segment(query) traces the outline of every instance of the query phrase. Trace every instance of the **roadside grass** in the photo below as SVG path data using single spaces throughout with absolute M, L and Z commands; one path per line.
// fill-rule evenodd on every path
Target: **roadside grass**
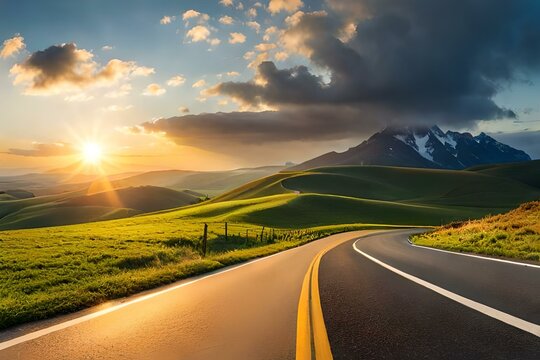
M 245 223 L 229 223 L 227 240 L 224 236 L 224 224 L 211 218 L 165 220 L 163 214 L 152 216 L 80 225 L 0 232 L 0 330 L 19 324 L 77 311 L 109 300 L 129 295 L 192 276 L 212 271 L 223 267 L 292 248 L 331 234 L 346 231 L 374 228 L 386 228 L 391 226 L 362 224 L 316 227 L 299 230 L 264 228 L 264 236 L 261 242 L 262 227 Z M 200 250 L 204 221 L 209 222 L 208 243 L 208 255 L 203 259 Z
M 536 201 L 523 204 L 518 208 L 506 213 L 477 220 L 451 224 L 437 228 L 435 231 L 414 236 L 411 240 L 418 245 L 429 246 L 453 251 L 482 254 L 491 256 L 517 259 L 540 262 L 540 202 Z

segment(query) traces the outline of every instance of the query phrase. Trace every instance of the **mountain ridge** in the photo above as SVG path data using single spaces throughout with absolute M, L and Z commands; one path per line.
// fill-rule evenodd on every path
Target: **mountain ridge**
M 353 165 L 374 165 L 450 169 L 464 169 L 469 167 L 488 164 L 518 162 L 531 160 L 530 156 L 523 151 L 513 148 L 494 139 L 483 132 L 476 136 L 467 132 L 461 133 L 449 130 L 444 133 L 438 126 L 426 127 L 413 127 L 409 126 L 401 127 L 390 126 L 375 134 L 360 144 L 340 153 L 332 151 L 287 169 L 288 170 L 306 170 L 312 168 L 324 166 Z

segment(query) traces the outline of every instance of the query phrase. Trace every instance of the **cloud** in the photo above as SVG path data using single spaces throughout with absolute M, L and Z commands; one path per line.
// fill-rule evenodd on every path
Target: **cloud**
M 182 16 L 182 18 L 186 23 L 190 21 L 189 20 L 193 19 L 197 19 L 200 24 L 207 22 L 210 18 L 208 14 L 202 13 L 199 12 L 192 9 L 185 11 Z
M 70 144 L 62 142 L 54 143 L 40 143 L 34 142 L 31 149 L 22 149 L 12 148 L 8 149 L 7 154 L 23 156 L 32 157 L 42 157 L 59 156 L 63 156 L 72 155 L 78 153 L 77 149 Z
M 153 84 L 149 84 L 145 89 L 143 93 L 143 95 L 148 96 L 160 96 L 166 93 L 166 89 L 162 88 L 159 84 L 155 83 L 151 83 Z
M 268 11 L 273 14 L 279 13 L 279 12 L 283 11 L 291 13 L 297 10 L 303 6 L 303 2 L 300 0 L 270 0 L 268 7 Z
M 338 106 L 314 106 L 308 109 L 304 108 L 291 108 L 280 111 L 216 113 L 205 113 L 197 115 L 188 115 L 146 122 L 132 128 L 132 133 L 155 134 L 161 134 L 180 145 L 193 146 L 207 150 L 229 153 L 242 158 L 246 157 L 245 148 L 251 146 L 258 146 L 296 142 L 313 142 L 335 141 L 352 138 L 356 139 L 370 135 L 375 131 L 381 129 L 377 119 L 366 118 L 363 122 L 358 121 L 361 112 L 357 108 Z
M 283 51 L 279 51 L 274 54 L 274 57 L 276 61 L 285 61 L 289 56 L 289 54 L 287 52 Z
M 250 18 L 253 18 L 257 17 L 258 13 L 257 14 L 257 10 L 254 6 L 253 8 L 251 8 L 246 12 L 246 16 Z
M 165 25 L 169 24 L 176 19 L 175 18 L 174 16 L 163 16 L 160 20 L 160 24 Z
M 123 106 L 119 105 L 112 105 L 105 107 L 103 110 L 110 112 L 119 112 L 126 111 L 134 107 L 132 106 L 134 105 L 127 105 Z
M 4 59 L 17 54 L 23 49 L 25 48 L 24 38 L 18 34 L 13 37 L 4 41 L 3 46 L 0 51 L 0 58 L 4 58 Z
M 200 88 L 205 86 L 206 85 L 206 81 L 204 79 L 200 79 L 202 80 L 199 80 L 193 83 L 192 86 L 194 88 Z
M 104 51 L 110 51 L 114 49 L 114 47 L 109 45 L 106 45 L 102 46 L 101 50 Z
M 77 94 L 71 95 L 65 97 L 64 100 L 68 102 L 86 102 L 94 99 L 94 96 L 86 94 L 87 93 L 82 92 Z
M 245 60 L 249 60 L 254 58 L 256 54 L 254 51 L 250 51 L 246 52 L 243 56 L 243 57 Z
M 259 33 L 261 27 L 259 23 L 255 21 L 250 21 L 246 23 L 246 25 L 254 30 L 255 30 L 256 33 Z
M 246 41 L 246 37 L 244 34 L 236 32 L 232 32 L 231 34 L 230 32 L 230 37 L 228 41 L 231 44 L 243 43 Z
M 278 46 L 276 44 L 272 43 L 261 43 L 257 45 L 256 44 L 255 49 L 260 52 L 269 51 L 274 49 Z
M 231 72 L 227 72 L 226 75 L 230 77 L 235 77 L 240 76 L 240 73 L 235 71 L 229 71 Z
M 233 25 L 234 23 L 234 19 L 232 17 L 228 16 L 222 16 L 219 20 L 220 23 L 226 25 Z
M 120 80 L 128 79 L 132 76 L 146 76 L 155 71 L 151 68 L 141 67 L 132 61 L 124 61 L 117 59 L 110 60 L 103 68 L 93 60 L 93 54 L 85 49 L 78 49 L 75 44 L 71 44 L 54 45 L 44 50 L 33 53 L 23 62 L 12 67 L 10 72 L 14 79 L 12 84 L 24 86 L 24 94 L 31 95 L 50 95 L 83 90 L 90 87 L 109 87 L 117 84 Z
M 213 39 L 209 39 L 208 42 L 211 46 L 216 46 L 220 44 L 221 42 L 221 40 L 217 38 L 211 38 Z
M 190 109 L 188 107 L 182 106 L 183 107 L 179 107 L 178 110 L 180 112 L 185 114 L 190 112 Z
M 180 75 L 177 75 L 172 77 L 167 81 L 167 85 L 173 87 L 177 87 L 185 83 L 186 80 L 184 76 Z
M 105 97 L 112 98 L 117 98 L 126 96 L 130 94 L 132 89 L 132 85 L 130 84 L 123 84 L 117 89 L 112 91 L 105 94 Z
M 191 29 L 186 33 L 186 37 L 190 39 L 192 42 L 196 42 L 205 41 L 207 40 L 211 33 L 209 29 L 205 26 L 201 25 L 197 25 Z
M 229 6 L 233 6 L 233 0 L 220 0 L 219 3 L 224 6 L 229 7 Z
M 212 89 L 215 94 L 228 96 L 248 107 L 270 106 L 281 109 L 291 106 L 310 106 L 319 104 L 352 106 L 369 112 L 386 114 L 382 121 L 417 121 L 452 124 L 457 127 L 481 120 L 516 117 L 515 113 L 496 104 L 494 98 L 501 89 L 521 78 L 520 74 L 539 71 L 540 65 L 540 3 L 526 0 L 511 2 L 504 1 L 472 0 L 456 2 L 448 0 L 427 3 L 417 0 L 359 0 L 342 3 L 343 13 L 328 12 L 296 13 L 287 19 L 287 27 L 281 36 L 281 42 L 288 53 L 298 53 L 308 58 L 316 73 L 306 66 L 278 69 L 273 62 L 260 62 L 254 79 L 247 82 L 224 82 Z M 354 14 L 356 23 L 355 32 L 351 31 L 351 18 Z M 347 27 L 350 39 L 343 41 L 344 31 Z
M 272 36 L 273 35 L 279 32 L 279 29 L 275 26 L 271 26 L 265 30 L 263 38 L 264 41 L 270 41 L 270 40 Z

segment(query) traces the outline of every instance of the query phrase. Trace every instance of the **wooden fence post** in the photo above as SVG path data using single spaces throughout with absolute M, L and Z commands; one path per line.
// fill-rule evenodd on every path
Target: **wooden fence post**
M 265 227 L 263 225 L 261 233 L 261 240 L 260 240 L 262 244 L 263 240 Z
M 228 224 L 229 223 L 225 222 L 225 239 L 227 242 L 228 238 Z
M 206 257 L 207 249 L 207 240 L 208 226 L 205 222 L 204 227 L 203 238 L 203 242 L 202 247 L 203 257 Z

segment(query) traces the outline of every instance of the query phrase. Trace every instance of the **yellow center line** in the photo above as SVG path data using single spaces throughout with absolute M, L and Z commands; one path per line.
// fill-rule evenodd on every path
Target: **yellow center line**
M 333 358 L 329 341 L 324 320 L 320 298 L 319 287 L 319 268 L 321 260 L 325 253 L 342 243 L 351 239 L 347 239 L 331 245 L 319 252 L 312 261 L 304 278 L 298 307 L 297 326 L 296 360 L 309 360 L 313 359 L 326 360 L 331 360 Z

